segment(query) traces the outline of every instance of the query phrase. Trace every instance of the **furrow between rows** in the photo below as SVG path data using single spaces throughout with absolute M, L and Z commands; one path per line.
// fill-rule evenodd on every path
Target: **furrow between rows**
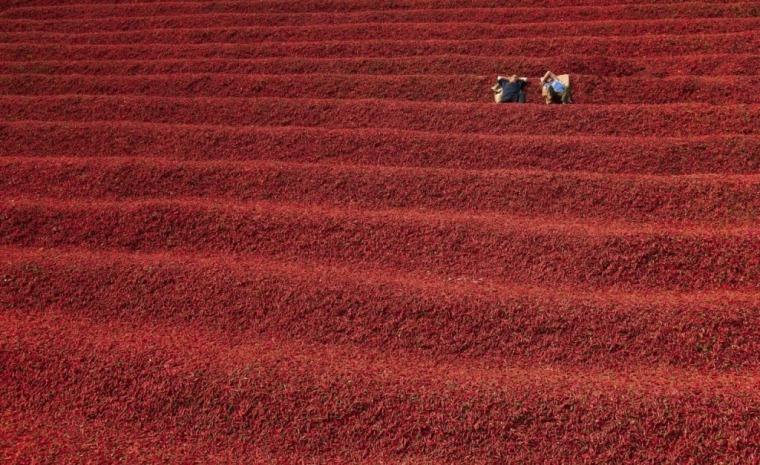
M 66 33 L 54 32 L 0 32 L 0 43 L 81 44 L 93 45 L 151 43 L 177 44 L 230 43 L 350 41 L 371 40 L 449 40 L 500 39 L 507 37 L 520 37 L 526 39 L 537 37 L 588 36 L 627 36 L 639 34 L 666 34 L 733 33 L 757 30 L 760 26 L 760 18 L 745 18 L 669 19 L 657 19 L 641 21 L 619 20 L 584 22 L 567 22 L 519 24 L 497 24 L 464 22 L 450 23 L 377 23 L 334 25 L 327 27 L 320 25 L 299 26 L 222 28 L 216 27 L 150 29 L 135 31 L 120 31 L 79 33 L 75 30 Z
M 364 0 L 337 0 L 305 1 L 295 4 L 288 2 L 259 0 L 246 2 L 224 0 L 216 3 L 241 4 L 248 6 L 256 6 L 258 11 L 304 13 L 327 11 L 399 10 L 414 9 L 491 8 L 504 7 L 503 2 L 496 0 L 437 0 L 385 1 L 381 2 Z M 188 5 L 195 6 L 208 2 L 208 0 L 88 0 L 9 0 L 4 3 L 6 9 L 17 9 L 28 10 L 62 8 L 81 8 L 87 6 L 103 7 L 128 4 L 143 7 L 150 4 L 159 5 Z M 516 0 L 510 4 L 514 7 L 544 7 L 549 8 L 566 7 L 653 6 L 662 4 L 671 5 L 696 3 L 692 0 L 550 0 L 538 5 L 529 0 Z M 712 0 L 712 4 L 735 4 L 737 0 Z
M 582 135 L 574 136 L 485 135 L 452 133 L 445 134 L 387 129 L 333 129 L 298 127 L 269 128 L 186 125 L 99 121 L 88 123 L 23 121 L 14 123 L 0 123 L 0 157 L 108 157 L 161 158 L 180 161 L 228 160 L 233 161 L 269 160 L 274 161 L 406 167 L 477 169 L 522 169 L 668 175 L 712 173 L 717 174 L 760 174 L 760 136 L 715 136 L 680 138 L 616 137 Z
M 0 190 L 6 198 L 23 197 L 94 200 L 195 198 L 218 202 L 263 200 L 379 210 L 392 208 L 495 212 L 533 216 L 566 216 L 599 220 L 715 225 L 760 225 L 760 176 L 697 176 L 675 177 L 632 176 L 524 171 L 483 171 L 302 164 L 275 162 L 180 162 L 152 159 L 141 160 L 92 158 L 88 159 L 0 158 Z
M 302 15 L 223 13 L 189 14 L 174 16 L 142 16 L 103 18 L 79 18 L 48 20 L 12 19 L 0 17 L 0 29 L 10 32 L 34 31 L 45 32 L 80 32 L 133 31 L 151 29 L 179 28 L 228 27 L 278 27 L 320 25 L 324 27 L 352 24 L 383 23 L 390 25 L 394 23 L 473 23 L 502 25 L 523 24 L 538 24 L 562 21 L 568 21 L 578 24 L 605 21 L 645 21 L 665 19 L 678 19 L 665 14 L 644 17 L 628 18 L 618 15 L 569 17 L 565 15 L 558 17 L 555 13 L 542 16 L 522 15 L 519 22 L 515 21 L 514 9 L 478 9 L 454 10 L 449 9 L 436 11 L 418 10 L 409 11 L 404 14 L 390 14 L 386 12 L 362 12 L 338 15 L 332 14 L 316 14 Z M 756 7 L 751 4 L 743 5 L 732 5 L 733 13 L 727 16 L 738 18 L 752 18 L 758 16 Z M 679 18 L 684 20 L 689 19 L 721 18 L 725 16 L 714 12 L 703 15 L 699 14 Z
M 482 281 L 432 279 L 388 269 L 367 271 L 344 267 L 331 267 L 300 261 L 285 263 L 268 260 L 230 260 L 226 257 L 202 258 L 189 255 L 166 255 L 38 251 L 23 249 L 4 249 L 0 270 L 3 277 L 0 307 L 30 314 L 51 307 L 61 309 L 70 318 L 87 318 L 102 322 L 119 321 L 168 327 L 188 323 L 220 331 L 230 337 L 246 338 L 259 334 L 288 340 L 297 339 L 320 343 L 358 346 L 390 352 L 407 349 L 439 358 L 488 360 L 495 364 L 529 367 L 540 365 L 621 368 L 639 365 L 713 369 L 760 368 L 760 346 L 753 332 L 760 322 L 760 293 L 579 293 L 569 289 L 530 288 L 495 286 Z
M 226 99 L 222 98 L 174 98 L 123 96 L 80 96 L 0 96 L 0 112 L 6 121 L 29 120 L 92 122 L 105 120 L 185 124 L 216 124 L 242 126 L 303 126 L 329 129 L 346 128 L 387 128 L 445 133 L 516 134 L 651 136 L 679 137 L 726 134 L 759 135 L 760 105 L 726 105 L 720 106 L 700 104 L 647 105 L 513 105 L 413 102 L 378 100 L 314 100 L 287 98 Z
M 459 102 L 493 102 L 492 86 L 496 76 L 487 77 L 470 75 L 346 75 L 314 74 L 309 75 L 181 74 L 128 76 L 68 76 L 36 74 L 20 75 L 0 75 L 0 95 L 114 95 L 177 97 L 227 97 L 242 98 L 291 96 L 300 99 L 303 95 L 293 94 L 293 89 L 304 88 L 311 99 L 385 99 L 407 101 Z M 573 79 L 573 99 L 576 103 L 599 104 L 634 104 L 643 101 L 648 104 L 682 103 L 687 102 L 721 104 L 760 104 L 760 93 L 748 93 L 746 89 L 760 87 L 760 76 L 728 77 L 673 77 L 657 79 L 640 79 L 633 83 L 630 78 L 617 78 L 574 74 Z M 528 103 L 544 104 L 536 77 L 526 89 Z M 637 86 L 637 92 L 631 92 L 632 85 Z
M 244 58 L 300 57 L 321 58 L 381 57 L 391 58 L 452 54 L 478 56 L 505 56 L 548 57 L 569 53 L 584 55 L 590 54 L 625 58 L 651 56 L 697 54 L 755 54 L 760 48 L 760 35 L 752 31 L 739 33 L 597 37 L 589 36 L 459 40 L 381 40 L 302 42 L 261 42 L 253 44 L 237 44 L 215 43 L 174 45 L 168 44 L 86 45 L 48 45 L 21 43 L 0 45 L 0 61 L 77 60 L 110 60 L 139 59 L 143 60 L 209 58 Z
M 266 465 L 292 465 L 302 457 L 283 452 L 274 455 L 257 447 L 226 437 L 201 438 L 197 435 L 178 434 L 156 424 L 120 422 L 93 417 L 86 412 L 72 410 L 66 405 L 46 404 L 38 408 L 27 405 L 23 408 L 16 407 L 14 402 L 7 402 L 7 406 L 0 412 L 0 435 L 5 443 L 14 447 L 0 447 L 0 457 L 20 463 L 79 463 L 84 457 L 95 463 L 125 462 L 130 464 L 181 463 L 203 460 L 207 464 L 232 464 L 244 456 L 249 464 Z M 410 465 L 430 465 L 430 462 L 420 462 L 408 461 Z M 355 462 L 364 465 L 375 465 L 377 462 Z M 311 455 L 315 460 L 321 460 L 317 455 Z
M 353 11 L 343 8 L 331 11 L 293 12 L 265 12 L 258 5 L 245 2 L 168 3 L 63 6 L 26 9 L 20 8 L 1 12 L 0 17 L 11 19 L 53 20 L 140 17 L 148 17 L 219 14 L 256 15 L 261 25 L 274 24 L 327 24 L 339 22 L 408 21 L 424 22 L 428 18 L 438 18 L 431 21 L 472 20 L 472 16 L 496 23 L 509 23 L 518 18 L 523 22 L 540 22 L 553 21 L 559 16 L 568 21 L 588 19 L 632 19 L 727 17 L 745 17 L 758 15 L 756 2 L 741 2 L 721 4 L 702 3 L 584 6 L 568 6 L 552 8 L 531 6 L 513 7 L 470 7 L 464 4 L 454 8 L 379 9 L 373 6 L 369 10 L 365 7 Z
M 236 204 L 230 202 L 200 201 L 144 201 L 114 202 L 18 201 L 6 200 L 0 210 L 0 237 L 3 245 L 52 248 L 81 247 L 94 250 L 105 249 L 150 252 L 175 250 L 205 253 L 261 254 L 285 260 L 318 259 L 333 264 L 351 264 L 364 267 L 386 266 L 411 271 L 428 271 L 436 275 L 488 279 L 527 284 L 570 285 L 586 288 L 611 287 L 622 289 L 757 289 L 760 281 L 760 233 L 757 228 L 680 228 L 620 223 L 615 224 L 497 215 L 401 210 L 374 211 L 274 204 L 267 202 Z
M 478 366 L 461 367 L 397 353 L 390 354 L 259 338 L 237 341 L 191 324 L 169 328 L 71 319 L 52 310 L 40 316 L 5 312 L 0 319 L 5 380 L 4 401 L 12 396 L 15 408 L 41 412 L 62 407 L 113 426 L 138 423 L 172 437 L 187 432 L 182 440 L 194 439 L 239 442 L 280 453 L 323 454 L 338 462 L 375 455 L 400 460 L 407 456 L 427 456 L 427 460 L 454 463 L 493 463 L 507 457 L 532 462 L 555 461 L 617 461 L 666 457 L 675 462 L 696 456 L 705 461 L 753 458 L 758 433 L 756 376 L 707 376 L 687 371 L 629 369 L 624 372 L 598 373 L 581 369 L 565 372 L 550 369 L 494 370 Z M 525 437 L 536 441 L 526 446 Z
M 176 59 L 148 60 L 16 61 L 0 62 L 0 74 L 39 74 L 128 75 L 202 73 L 263 74 L 370 74 L 378 75 L 412 74 L 469 74 L 495 76 L 512 72 L 530 76 L 541 76 L 547 69 L 580 74 L 652 79 L 670 76 L 689 75 L 706 76 L 755 75 L 760 67 L 760 54 L 701 54 L 650 58 L 620 58 L 595 55 L 559 55 L 542 58 L 515 56 L 498 56 L 434 55 L 421 57 L 355 58 L 327 58 L 289 57 L 249 59 Z

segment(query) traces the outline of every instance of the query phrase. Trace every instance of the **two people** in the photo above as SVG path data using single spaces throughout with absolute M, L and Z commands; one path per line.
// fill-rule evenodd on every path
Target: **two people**
M 496 103 L 526 103 L 526 94 L 524 89 L 527 84 L 527 78 L 522 77 L 518 78 L 516 74 L 506 78 L 501 76 L 498 76 L 496 85 L 492 87 Z M 566 104 L 572 103 L 571 90 L 569 83 L 569 76 L 565 75 L 558 77 L 550 71 L 548 71 L 540 80 L 542 87 L 542 93 L 544 96 L 547 104 L 558 103 Z

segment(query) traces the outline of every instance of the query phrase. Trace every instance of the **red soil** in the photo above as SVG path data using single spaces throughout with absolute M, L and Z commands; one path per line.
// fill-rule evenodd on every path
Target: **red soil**
M 509 9 L 496 0 L 117 1 L 109 0 L 11 0 L 0 6 L 0 371 L 0 463 L 401 463 L 405 464 L 588 463 L 757 463 L 760 459 L 760 132 L 758 3 L 651 0 L 514 1 Z M 546 69 L 573 74 L 576 106 L 543 106 L 535 81 Z M 531 76 L 527 105 L 494 105 L 488 88 L 497 75 L 511 72 Z

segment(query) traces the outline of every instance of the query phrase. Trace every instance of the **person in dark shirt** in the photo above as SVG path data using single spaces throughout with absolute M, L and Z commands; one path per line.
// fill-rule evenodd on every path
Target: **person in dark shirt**
M 492 88 L 497 96 L 496 101 L 500 103 L 526 103 L 526 95 L 524 88 L 527 83 L 527 78 L 518 78 L 517 75 L 513 75 L 506 78 L 498 76 L 496 85 Z

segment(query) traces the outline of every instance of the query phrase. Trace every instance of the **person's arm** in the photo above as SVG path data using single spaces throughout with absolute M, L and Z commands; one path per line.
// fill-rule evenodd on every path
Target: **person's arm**
M 558 80 L 556 75 L 550 71 L 547 71 L 545 75 L 541 78 L 541 82 L 543 85 L 548 78 L 552 78 L 554 80 Z

